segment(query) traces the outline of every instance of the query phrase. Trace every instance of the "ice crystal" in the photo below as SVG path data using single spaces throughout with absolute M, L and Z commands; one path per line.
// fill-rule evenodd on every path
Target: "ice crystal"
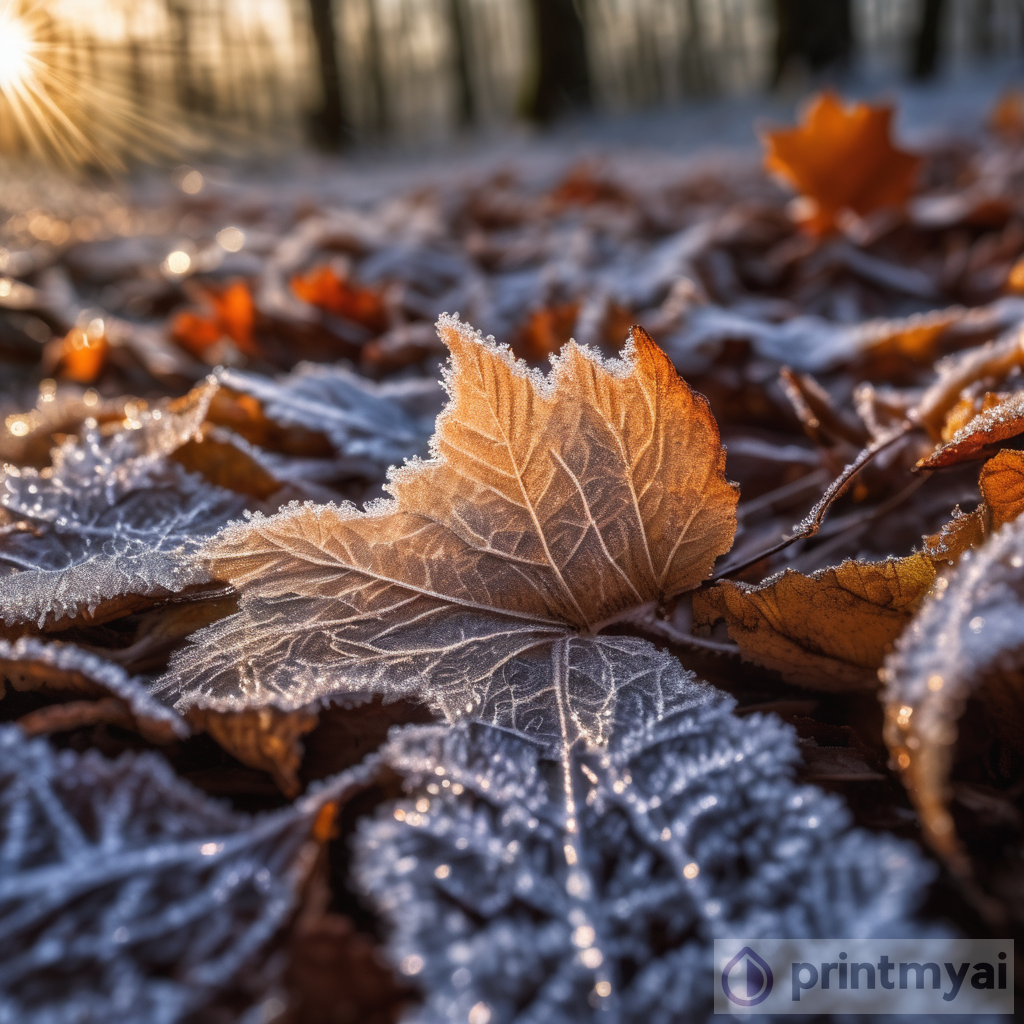
M 342 798 L 372 770 L 372 764 L 349 771 L 286 810 L 255 817 L 234 812 L 179 781 L 163 760 L 151 754 L 126 754 L 112 762 L 95 753 L 54 752 L 44 740 L 27 740 L 16 726 L 0 728 L 0 1021 L 4 1024 L 109 1024 L 113 1021 L 173 1024 L 260 963 L 261 952 L 292 912 L 308 859 L 302 855 L 314 818 L 327 800 Z M 257 976 L 255 990 L 273 981 L 272 971 Z
M 393 737 L 382 756 L 404 778 L 410 795 L 363 824 L 358 841 L 357 878 L 391 925 L 390 954 L 400 969 L 423 987 L 423 1021 L 541 1021 L 615 1020 L 653 1022 L 697 1020 L 710 1014 L 712 987 L 710 944 L 721 936 L 864 937 L 914 931 L 909 917 L 933 871 L 909 844 L 850 827 L 850 816 L 838 799 L 792 780 L 792 767 L 798 756 L 792 730 L 771 716 L 735 717 L 731 699 L 688 675 L 685 689 L 664 717 L 647 716 L 613 733 L 605 749 L 576 746 L 566 764 L 579 800 L 567 804 L 564 769 L 526 736 L 479 723 L 407 728 Z
M 244 499 L 191 475 L 166 457 L 199 431 L 209 400 L 209 389 L 199 389 L 183 410 L 157 409 L 142 414 L 117 433 L 106 435 L 93 423 L 87 425 L 81 438 L 71 438 L 54 451 L 53 468 L 40 471 L 8 467 L 3 477 L 2 503 L 14 520 L 0 534 L 0 611 L 6 623 L 66 618 L 120 595 L 176 592 L 208 578 L 203 570 L 183 557 L 244 508 Z

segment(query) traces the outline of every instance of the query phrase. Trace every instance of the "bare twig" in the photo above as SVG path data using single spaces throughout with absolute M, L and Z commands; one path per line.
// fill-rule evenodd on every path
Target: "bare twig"
M 713 577 L 711 583 L 736 574 L 788 547 L 797 540 L 808 538 L 817 534 L 830 507 L 845 492 L 859 472 L 883 451 L 889 448 L 908 434 L 914 425 L 905 420 L 900 427 L 864 448 L 853 462 L 848 464 L 828 488 L 807 516 L 795 527 L 794 532 L 771 547 L 734 565 L 727 566 Z

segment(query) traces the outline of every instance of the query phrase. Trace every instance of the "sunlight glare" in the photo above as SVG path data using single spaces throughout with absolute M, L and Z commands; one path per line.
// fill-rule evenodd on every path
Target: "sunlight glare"
M 31 58 L 34 47 L 34 41 L 27 25 L 20 19 L 9 11 L 0 11 L 0 92 L 7 92 L 18 87 L 31 73 Z

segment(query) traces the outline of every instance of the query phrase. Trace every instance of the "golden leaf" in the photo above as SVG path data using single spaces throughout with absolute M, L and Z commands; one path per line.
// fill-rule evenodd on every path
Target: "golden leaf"
M 985 448 L 1024 433 L 1024 392 L 1018 392 L 1001 401 L 992 399 L 988 393 L 983 400 L 981 411 L 953 433 L 949 440 L 930 455 L 917 462 L 917 468 L 933 469 L 951 465 L 977 457 Z M 947 422 L 959 408 L 959 404 L 950 411 Z
M 847 107 L 833 92 L 825 92 L 814 99 L 798 127 L 765 133 L 765 168 L 796 188 L 808 203 L 808 215 L 803 222 L 806 229 L 818 235 L 834 230 L 839 215 L 845 210 L 863 216 L 882 208 L 902 206 L 913 192 L 920 161 L 917 157 L 899 150 L 892 144 L 890 131 L 893 109 L 888 106 L 871 106 L 860 103 Z
M 595 635 L 604 626 L 697 585 L 733 542 L 737 493 L 724 477 L 724 453 L 707 401 L 692 392 L 648 335 L 636 327 L 621 360 L 608 362 L 570 342 L 544 377 L 451 316 L 438 325 L 452 356 L 445 380 L 452 400 L 438 419 L 430 461 L 416 461 L 392 472 L 388 489 L 394 497 L 366 509 L 294 504 L 270 519 L 257 516 L 229 527 L 206 549 L 204 565 L 242 591 L 238 613 L 197 634 L 191 647 L 178 655 L 164 684 L 185 708 L 196 704 L 228 710 L 272 704 L 286 711 L 350 693 L 423 696 L 452 719 L 470 712 L 553 740 L 563 749 L 580 736 L 599 743 L 612 723 L 616 699 L 654 700 L 682 674 L 675 662 L 634 638 Z
M 693 596 L 694 627 L 706 627 L 723 618 L 728 622 L 729 637 L 739 645 L 742 657 L 780 672 L 788 682 L 820 690 L 873 688 L 885 654 L 911 618 L 914 609 L 937 577 L 933 561 L 922 553 L 872 564 L 850 560 L 834 568 L 824 569 L 807 576 L 789 569 L 755 587 L 726 580 Z

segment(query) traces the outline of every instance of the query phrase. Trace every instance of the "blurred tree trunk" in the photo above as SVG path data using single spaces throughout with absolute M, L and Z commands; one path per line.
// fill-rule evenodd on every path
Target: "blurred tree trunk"
M 381 138 L 385 137 L 390 127 L 390 115 L 385 74 L 384 39 L 376 0 L 366 0 L 368 19 L 368 60 L 370 92 L 373 109 L 372 125 L 374 134 Z
M 920 17 L 914 37 L 911 69 L 911 76 L 918 80 L 925 80 L 934 77 L 938 69 L 940 53 L 940 33 L 945 7 L 945 0 L 924 0 L 921 8 Z
M 534 23 L 535 71 L 534 89 L 525 104 L 525 113 L 529 118 L 544 123 L 569 110 L 588 108 L 591 102 L 591 85 L 588 65 L 585 32 L 582 18 L 574 0 L 529 0 Z
M 470 126 L 476 119 L 476 110 L 472 70 L 470 65 L 471 31 L 469 21 L 469 13 L 463 0 L 448 0 L 448 18 L 451 34 L 456 87 L 457 121 L 462 126 Z
M 335 11 L 334 0 L 308 0 L 310 22 L 316 46 L 318 62 L 318 74 L 321 97 L 319 107 L 310 114 L 310 134 L 315 144 L 326 150 L 337 150 L 344 144 L 348 135 L 342 99 L 342 87 L 335 26 Z
M 680 48 L 680 78 L 683 94 L 687 96 L 704 96 L 713 94 L 716 90 L 716 81 L 713 68 L 706 52 L 699 0 L 682 0 L 686 14 L 687 29 Z
M 851 0 L 773 0 L 777 31 L 772 85 L 777 86 L 796 64 L 813 73 L 846 67 L 852 54 L 853 42 Z

